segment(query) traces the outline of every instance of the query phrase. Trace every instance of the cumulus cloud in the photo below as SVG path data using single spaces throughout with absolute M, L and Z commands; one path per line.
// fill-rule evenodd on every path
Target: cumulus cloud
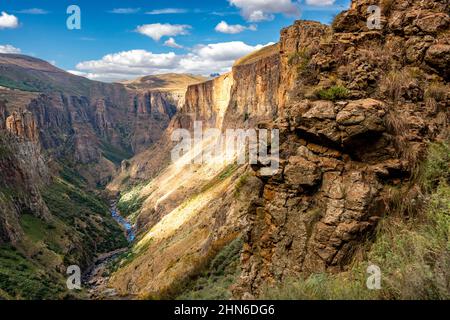
M 178 48 L 179 49 L 184 47 L 182 46 L 177 43 L 176 42 L 174 38 L 170 37 L 169 39 L 164 42 L 164 45 L 168 47 L 174 48 Z
M 329 6 L 334 4 L 335 2 L 335 0 L 306 0 L 306 4 L 308 5 L 319 6 Z
M 87 61 L 81 62 L 76 66 L 76 70 L 68 71 L 74 74 L 87 77 L 94 80 L 107 81 L 117 81 L 135 78 L 146 75 L 175 72 L 176 73 L 189 73 L 207 75 L 214 73 L 223 73 L 229 71 L 235 60 L 252 52 L 261 49 L 263 45 L 252 46 L 240 41 L 218 43 L 203 45 L 199 45 L 190 50 L 187 54 L 178 55 L 173 52 L 165 53 L 154 53 L 144 50 L 132 50 L 109 54 L 98 60 Z
M 113 10 L 109 11 L 109 13 L 118 14 L 132 14 L 136 13 L 140 11 L 140 8 L 114 8 Z
M 186 9 L 174 8 L 167 8 L 163 9 L 158 9 L 147 12 L 146 13 L 146 14 L 153 15 L 172 14 L 179 14 L 186 13 L 187 11 Z
M 6 12 L 2 11 L 0 17 L 0 29 L 13 28 L 17 28 L 19 24 L 18 18 L 16 16 L 7 14 Z
M 257 26 L 255 25 L 251 25 L 247 27 L 239 24 L 234 25 L 230 25 L 225 21 L 221 21 L 214 29 L 218 32 L 230 34 L 237 34 L 242 32 L 246 30 L 256 31 L 257 30 Z
M 298 16 L 300 13 L 298 3 L 291 0 L 279 0 L 275 1 L 271 0 L 228 0 L 230 4 L 240 9 L 241 15 L 248 21 L 254 22 L 271 20 L 274 18 L 274 14 L 279 13 L 290 16 Z
M 31 8 L 29 9 L 25 9 L 17 11 L 14 11 L 21 14 L 41 15 L 44 15 L 49 13 L 49 12 L 43 9 L 39 8 Z
M 20 49 L 8 44 L 4 45 L 0 45 L 0 53 L 13 54 L 17 54 L 21 53 L 21 51 Z
M 136 31 L 151 38 L 156 41 L 159 41 L 162 37 L 166 36 L 170 36 L 185 35 L 189 33 L 188 30 L 192 28 L 190 25 L 180 25 L 176 24 L 174 25 L 166 23 L 167 24 L 156 23 L 154 24 L 150 24 L 142 25 L 137 27 Z

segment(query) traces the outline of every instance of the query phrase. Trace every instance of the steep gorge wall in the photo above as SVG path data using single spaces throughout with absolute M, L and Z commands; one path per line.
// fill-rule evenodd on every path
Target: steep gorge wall
M 7 116 L 5 104 L 0 101 L 0 242 L 16 244 L 20 239 L 22 235 L 22 230 L 19 224 L 19 218 L 22 212 L 29 212 L 44 220 L 48 219 L 50 215 L 41 195 L 40 190 L 49 180 L 50 175 L 48 169 L 37 142 L 38 137 L 37 133 L 36 124 L 32 115 L 28 112 L 14 112 L 9 116 Z
M 108 186 L 113 190 L 120 190 L 121 181 L 131 182 L 126 177 L 137 180 L 140 186 L 122 194 L 122 199 L 125 203 L 131 199 L 141 199 L 142 206 L 130 217 L 138 226 L 138 239 L 132 250 L 132 258 L 112 276 L 110 283 L 121 294 L 131 293 L 146 297 L 163 296 L 196 272 L 222 248 L 241 235 L 241 220 L 243 215 L 254 207 L 261 189 L 261 182 L 256 177 L 246 174 L 247 166 L 238 166 L 225 162 L 181 165 L 170 161 L 170 151 L 174 144 L 170 140 L 171 133 L 178 128 L 193 130 L 193 121 L 201 121 L 203 128 L 216 128 L 222 130 L 237 128 L 251 128 L 258 122 L 271 120 L 277 113 L 277 90 L 279 75 L 279 61 L 277 51 L 275 54 L 243 65 L 234 66 L 231 72 L 211 80 L 188 87 L 184 105 L 172 120 L 162 140 L 152 149 L 144 152 L 131 159 L 122 172 L 121 177 Z M 201 149 L 205 150 L 213 141 L 205 141 Z M 161 165 L 161 153 L 166 153 L 166 160 Z M 194 154 L 188 156 L 193 158 Z

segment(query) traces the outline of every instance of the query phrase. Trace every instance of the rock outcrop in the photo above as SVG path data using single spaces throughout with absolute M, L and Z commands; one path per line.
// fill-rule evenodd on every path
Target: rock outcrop
M 264 178 L 263 204 L 247 217 L 247 234 L 241 259 L 243 270 L 240 281 L 233 287 L 236 298 L 251 298 L 259 295 L 262 285 L 280 281 L 288 277 L 311 273 L 343 271 L 386 212 L 390 187 L 408 182 L 427 147 L 427 142 L 442 139 L 448 134 L 449 98 L 447 45 L 449 38 L 449 1 L 389 1 L 390 7 L 383 6 L 382 29 L 373 31 L 367 28 L 368 8 L 372 1 L 354 0 L 350 9 L 336 17 L 332 31 L 323 26 L 306 22 L 298 22 L 282 32 L 282 78 L 295 82 L 286 92 L 281 114 L 272 126 L 279 127 L 282 136 L 280 171 L 270 179 Z M 299 34 L 304 34 L 308 38 L 298 42 Z

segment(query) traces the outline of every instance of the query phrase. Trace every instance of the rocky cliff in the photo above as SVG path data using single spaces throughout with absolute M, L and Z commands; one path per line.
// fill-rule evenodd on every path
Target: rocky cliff
M 282 113 L 275 123 L 282 133 L 280 173 L 264 182 L 263 203 L 247 221 L 249 225 L 242 255 L 243 272 L 234 292 L 236 297 L 249 298 L 259 294 L 262 286 L 267 283 L 276 283 L 290 277 L 327 271 L 336 272 L 343 271 L 380 220 L 389 210 L 392 187 L 408 183 L 416 173 L 418 163 L 423 159 L 428 142 L 448 139 L 449 87 L 446 82 L 449 59 L 449 3 L 445 1 L 382 1 L 382 29 L 369 31 L 367 25 L 369 1 L 353 1 L 351 9 L 337 16 L 331 29 L 307 22 L 300 22 L 282 31 L 281 49 L 285 57 L 281 78 L 294 80 Z M 412 187 L 405 197 L 410 201 L 418 203 L 417 187 Z M 295 42 L 304 35 L 303 41 Z
M 128 289 L 137 294 L 157 296 L 175 286 L 180 277 L 194 273 L 205 264 L 204 257 L 212 256 L 243 232 L 244 243 L 241 256 L 242 274 L 233 288 L 234 298 L 257 298 L 264 286 L 309 273 L 344 271 L 373 232 L 379 220 L 389 211 L 393 188 L 410 184 L 425 153 L 429 142 L 448 139 L 449 93 L 448 79 L 449 5 L 447 1 L 381 1 L 382 14 L 381 29 L 369 29 L 367 25 L 369 1 L 354 0 L 351 9 L 337 16 L 331 27 L 310 21 L 299 21 L 281 31 L 280 43 L 238 61 L 231 72 L 213 80 L 188 87 L 185 104 L 169 126 L 160 149 L 166 154 L 162 165 L 145 159 L 157 158 L 157 150 L 148 150 L 132 159 L 123 169 L 122 177 L 111 185 L 115 190 L 131 181 L 142 181 L 121 197 L 124 204 L 137 204 L 130 212 L 139 225 L 140 240 L 133 250 L 133 255 L 113 277 L 111 284 L 124 294 Z M 280 156 L 280 170 L 270 178 L 260 176 L 258 165 L 251 169 L 192 165 L 177 167 L 170 163 L 170 134 L 174 128 L 192 129 L 193 120 L 201 120 L 205 126 L 218 129 L 263 127 L 279 129 L 281 137 Z M 230 197 L 230 190 L 238 188 L 247 186 L 245 197 L 251 200 L 243 207 L 239 197 Z M 405 197 L 414 203 L 420 195 L 412 185 Z M 236 180 L 234 170 L 246 179 Z M 234 214 L 236 206 L 240 208 L 239 219 Z M 149 183 L 141 183 L 150 177 L 154 179 Z
M 144 149 L 158 141 L 180 104 L 184 103 L 184 93 L 188 85 L 204 79 L 200 77 L 188 76 L 180 76 L 183 80 L 175 81 L 176 75 L 153 76 L 153 81 L 139 79 L 123 84 L 108 84 L 92 81 L 69 74 L 41 60 L 25 56 L 0 54 L 0 66 L 3 70 L 0 80 L 4 87 L 0 92 L 2 99 L 6 101 L 6 108 L 9 113 L 17 112 L 22 113 L 26 110 L 30 112 L 36 123 L 37 136 L 43 148 L 56 156 L 75 165 L 92 184 L 104 184 L 109 180 L 122 160 Z

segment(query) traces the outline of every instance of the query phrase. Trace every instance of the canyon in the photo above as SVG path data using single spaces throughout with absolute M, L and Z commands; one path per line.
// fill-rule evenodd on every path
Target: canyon
M 93 297 L 97 299 L 120 298 L 156 299 L 181 298 L 253 299 L 262 296 L 267 288 L 297 278 L 318 274 L 346 274 L 356 261 L 364 261 L 381 222 L 392 213 L 399 197 L 420 211 L 427 197 L 416 178 L 432 144 L 449 144 L 450 4 L 446 1 L 382 1 L 383 27 L 378 30 L 367 29 L 368 8 L 373 2 L 366 0 L 353 0 L 350 9 L 339 14 L 330 26 L 312 21 L 298 21 L 280 31 L 280 41 L 236 61 L 230 72 L 211 79 L 190 75 L 171 74 L 145 77 L 122 83 L 106 84 L 71 75 L 41 60 L 19 55 L 0 54 L 0 290 L 0 296 L 30 298 L 42 296 L 41 283 L 52 277 L 63 283 L 65 267 L 70 263 L 88 269 L 99 254 L 120 250 L 102 270 L 108 276 L 100 278 Z M 199 164 L 188 161 L 171 162 L 172 135 L 178 128 L 194 132 L 194 121 L 201 121 L 204 129 L 276 129 L 280 131 L 279 170 L 270 177 L 262 175 L 263 164 L 237 165 L 233 159 Z M 36 269 L 41 276 L 38 289 L 17 291 L 12 278 L 4 273 L 2 264 L 9 256 L 22 262 L 24 270 L 17 270 L 17 279 Z M 111 216 L 107 200 L 117 199 L 116 209 L 136 228 L 136 239 L 129 244 Z M 184 155 L 182 160 L 193 160 L 217 141 L 213 138 L 203 140 L 200 148 Z M 60 287 L 49 295 L 73 297 Z M 442 184 L 448 183 L 448 164 L 442 175 Z M 443 292 L 450 292 L 448 277 L 443 284 Z

